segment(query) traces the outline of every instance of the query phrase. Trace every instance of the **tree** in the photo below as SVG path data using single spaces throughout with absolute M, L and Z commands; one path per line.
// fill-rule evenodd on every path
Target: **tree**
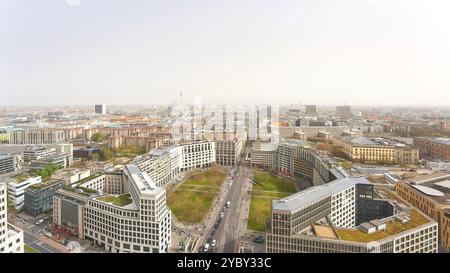
M 111 148 L 107 147 L 106 146 L 103 150 L 102 154 L 102 158 L 105 160 L 108 160 L 112 158 L 113 156 L 113 152 Z
M 59 168 L 59 166 L 55 164 L 48 164 L 50 165 L 46 165 L 43 169 L 35 171 L 37 175 L 42 177 L 43 180 L 46 181 L 50 179 L 53 173 L 57 171 Z
M 91 136 L 91 141 L 98 142 L 99 142 L 103 141 L 103 135 L 99 132 L 95 133 Z

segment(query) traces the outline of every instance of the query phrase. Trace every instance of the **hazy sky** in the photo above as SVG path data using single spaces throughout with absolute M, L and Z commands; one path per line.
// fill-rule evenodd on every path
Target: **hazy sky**
M 56 105 L 105 103 L 110 104 L 150 104 L 169 103 L 177 99 L 182 88 L 185 102 L 192 102 L 194 97 L 201 97 L 205 103 L 294 103 L 303 102 L 313 104 L 371 104 L 450 105 L 450 1 L 426 0 L 203 0 L 82 0 L 79 6 L 68 5 L 68 0 L 0 0 L 0 105 Z

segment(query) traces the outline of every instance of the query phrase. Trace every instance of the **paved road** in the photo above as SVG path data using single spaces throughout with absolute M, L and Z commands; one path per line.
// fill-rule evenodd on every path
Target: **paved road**
M 205 239 L 212 238 L 217 240 L 217 246 L 209 252 L 228 253 L 238 252 L 239 246 L 239 239 L 244 228 L 244 221 L 247 216 L 243 216 L 242 201 L 244 195 L 247 188 L 245 183 L 248 183 L 251 176 L 251 171 L 249 165 L 245 162 L 245 157 L 249 150 L 247 146 L 239 161 L 233 181 L 226 195 L 221 204 L 222 209 L 229 200 L 231 204 L 230 208 L 225 210 L 225 214 L 217 229 L 213 226 L 208 231 Z M 214 216 L 213 214 L 214 223 L 216 223 L 220 217 L 220 212 L 223 210 L 218 210 Z M 207 242 L 203 242 L 204 245 Z
M 60 253 L 60 251 L 45 243 L 41 241 L 40 241 L 39 237 L 30 232 L 26 230 L 24 230 L 24 243 L 27 244 L 34 249 L 42 253 Z

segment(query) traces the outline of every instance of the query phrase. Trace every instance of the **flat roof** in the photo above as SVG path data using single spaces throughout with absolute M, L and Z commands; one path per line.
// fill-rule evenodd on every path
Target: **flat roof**
M 412 185 L 412 187 L 418 190 L 427 195 L 432 196 L 441 197 L 439 196 L 444 196 L 444 193 L 440 191 L 426 186 L 418 185 Z
M 435 138 L 431 137 L 417 137 L 417 139 L 421 139 L 437 143 L 446 145 L 450 145 L 450 138 L 445 138 L 439 137 Z
M 412 229 L 428 224 L 430 220 L 418 211 L 414 209 L 407 215 L 410 220 L 404 223 L 395 217 L 397 216 L 395 215 L 384 219 L 378 220 L 386 225 L 386 229 L 376 231 L 370 234 L 358 229 L 358 227 L 352 229 L 344 228 L 335 228 L 336 232 L 341 240 L 359 242 L 367 243 L 368 242 L 381 240 L 388 237 L 393 236 Z
M 402 181 L 404 183 L 410 185 L 413 189 L 418 191 L 438 203 L 445 205 L 450 205 L 450 188 L 446 187 L 450 185 L 450 173 L 440 172 L 429 175 L 421 175 Z
M 368 180 L 363 177 L 346 177 L 344 178 L 338 179 L 323 185 L 318 186 L 314 186 L 281 199 L 272 201 L 272 209 L 275 210 L 288 211 L 292 211 L 298 209 L 307 205 L 319 199 L 322 199 L 344 190 L 354 185 L 359 184 L 371 184 Z
M 442 187 L 450 190 L 450 180 L 445 180 L 443 181 L 434 183 L 434 185 Z
M 332 227 L 328 226 L 320 225 L 313 225 L 313 229 L 316 236 L 326 238 L 334 239 L 338 239 L 338 238 Z

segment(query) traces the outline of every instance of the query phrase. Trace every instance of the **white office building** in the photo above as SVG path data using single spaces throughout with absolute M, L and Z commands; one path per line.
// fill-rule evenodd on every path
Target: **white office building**
M 108 251 L 115 253 L 166 253 L 171 243 L 171 212 L 166 203 L 166 192 L 164 188 L 158 187 L 146 173 L 141 171 L 137 165 L 130 164 L 125 166 L 123 173 L 100 175 L 85 179 L 58 191 L 55 195 L 53 208 L 54 222 L 57 226 L 69 230 L 83 239 L 90 239 L 97 245 L 104 247 Z
M 20 174 L 12 177 L 10 178 L 13 180 L 8 183 L 8 194 L 9 192 L 8 199 L 9 197 L 11 203 L 14 204 L 16 210 L 21 210 L 24 204 L 25 195 L 25 191 L 29 186 L 40 183 L 42 182 L 42 178 L 39 176 L 35 177 L 31 177 L 25 174 Z
M 210 166 L 216 162 L 216 155 L 215 142 L 211 141 L 201 141 L 199 142 L 194 142 L 181 145 L 182 151 L 182 157 L 181 170 L 183 171 L 206 167 Z
M 23 152 L 23 157 L 25 162 L 30 162 L 33 160 L 39 160 L 43 158 L 52 156 L 56 154 L 56 148 L 49 148 L 42 146 L 37 145 L 33 146 L 26 146 Z
M 23 231 L 8 223 L 7 220 L 7 189 L 6 184 L 0 183 L 0 253 L 24 253 L 24 248 Z

